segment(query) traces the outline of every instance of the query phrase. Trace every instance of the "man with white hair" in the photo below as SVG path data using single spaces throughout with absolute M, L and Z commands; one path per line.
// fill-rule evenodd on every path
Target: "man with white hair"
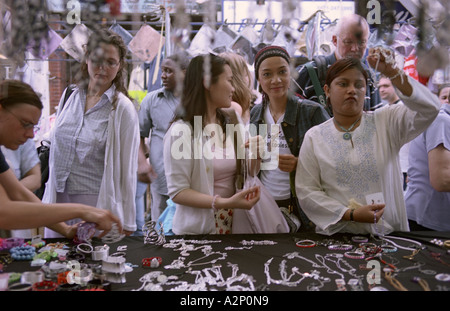
M 339 19 L 335 33 L 332 37 L 332 41 L 335 47 L 335 51 L 331 54 L 327 56 L 315 56 L 312 61 L 299 68 L 299 74 L 296 80 L 296 85 L 293 90 L 302 97 L 321 103 L 325 106 L 325 96 L 323 90 L 327 69 L 338 60 L 342 58 L 349 57 L 360 59 L 362 62 L 366 51 L 370 30 L 367 21 L 359 15 L 355 14 L 350 14 Z M 374 110 L 380 101 L 379 94 L 371 78 L 369 78 L 364 109 L 367 111 Z

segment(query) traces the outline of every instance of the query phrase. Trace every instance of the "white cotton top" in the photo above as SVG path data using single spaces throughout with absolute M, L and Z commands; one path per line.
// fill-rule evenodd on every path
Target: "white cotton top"
M 195 132 L 190 123 L 180 120 L 178 120 L 171 125 L 164 138 L 164 165 L 168 189 L 168 195 L 172 199 L 180 192 L 186 189 L 190 189 L 213 196 L 214 194 L 214 168 L 213 157 L 205 153 L 208 148 L 204 146 L 210 141 L 204 134 L 202 130 Z M 216 232 L 214 213 L 214 209 L 198 208 L 198 207 L 176 204 L 176 210 L 173 219 L 173 224 L 172 229 L 175 234 L 180 235 L 187 234 L 191 235 L 196 234 L 215 234 Z M 240 141 L 237 142 L 237 146 L 243 145 L 243 133 L 242 131 Z M 241 119 L 237 117 L 241 124 Z
M 289 172 L 281 171 L 278 166 L 278 158 L 277 161 L 277 166 L 275 169 L 267 170 L 260 170 L 260 178 L 262 183 L 271 194 L 275 200 L 285 200 L 290 198 L 290 181 Z M 268 131 L 266 139 L 266 150 L 273 155 L 265 157 L 262 162 L 269 162 L 273 157 L 277 157 L 280 154 L 292 154 L 286 141 L 285 135 L 281 129 L 281 124 L 284 118 L 284 114 L 279 117 L 277 123 L 279 126 L 279 132 L 278 137 L 271 137 L 272 132 Z M 265 111 L 265 120 L 269 128 L 275 122 L 268 107 Z M 277 148 L 277 150 L 272 150 L 272 148 Z
M 310 129 L 306 134 L 300 152 L 296 175 L 296 191 L 301 207 L 306 214 L 316 225 L 316 232 L 329 235 L 339 232 L 385 234 L 395 231 L 409 231 L 403 194 L 403 180 L 399 158 L 399 149 L 424 131 L 437 115 L 440 104 L 438 98 L 424 86 L 415 80 L 408 78 L 414 93 L 409 97 L 399 94 L 405 105 L 386 106 L 371 112 L 364 112 L 360 124 L 352 133 L 354 149 L 349 140 L 342 139 L 343 132 L 337 131 L 332 119 Z M 350 199 L 354 199 L 362 205 L 367 205 L 366 196 L 381 192 L 386 205 L 383 217 L 377 224 L 353 222 L 341 220 L 348 207 Z

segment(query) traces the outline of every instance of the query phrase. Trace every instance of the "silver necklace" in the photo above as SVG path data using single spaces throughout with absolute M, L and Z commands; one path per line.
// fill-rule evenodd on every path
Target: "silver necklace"
M 350 140 L 352 145 L 352 148 L 354 148 L 353 140 L 352 139 L 352 135 L 350 132 L 361 119 L 361 117 L 360 117 L 347 129 L 340 125 L 338 121 L 334 118 L 333 119 L 333 120 L 337 126 L 345 132 L 343 135 L 343 139 L 346 140 Z

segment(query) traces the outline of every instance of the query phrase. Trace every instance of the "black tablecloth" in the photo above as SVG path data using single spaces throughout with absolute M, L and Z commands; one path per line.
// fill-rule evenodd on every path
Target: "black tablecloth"
M 178 289 L 218 291 L 235 290 L 278 291 L 335 291 L 342 289 L 349 291 L 360 289 L 365 291 L 381 287 L 390 291 L 398 291 L 385 279 L 383 271 L 373 270 L 377 266 L 367 267 L 368 260 L 343 257 L 338 263 L 334 254 L 345 254 L 344 250 L 331 250 L 322 245 L 306 248 L 296 247 L 296 241 L 306 239 L 321 243 L 330 239 L 358 246 L 352 239 L 352 234 L 338 234 L 330 237 L 311 233 L 297 234 L 227 235 L 184 236 L 166 236 L 166 242 L 184 240 L 185 244 L 198 249 L 188 250 L 186 254 L 181 254 L 181 250 L 157 245 L 144 244 L 144 237 L 127 237 L 116 243 L 110 244 L 110 254 L 115 252 L 119 246 L 126 246 L 126 262 L 134 265 L 133 270 L 125 274 L 126 282 L 112 284 L 111 291 L 132 291 L 144 288 L 151 283 L 156 286 L 145 288 L 164 291 Z M 419 283 L 412 281 L 416 276 L 426 281 L 431 291 L 439 291 L 450 290 L 450 282 L 438 281 L 435 275 L 450 274 L 450 255 L 446 248 L 431 243 L 432 239 L 450 240 L 450 232 L 438 232 L 399 232 L 390 235 L 402 239 L 392 239 L 398 246 L 409 247 L 415 245 L 403 239 L 410 239 L 421 242 L 424 248 L 411 260 L 403 257 L 413 253 L 409 250 L 399 249 L 395 252 L 382 256 L 384 263 L 375 258 L 379 262 L 381 270 L 388 264 L 393 264 L 398 271 L 392 274 L 408 291 L 424 291 Z M 4 272 L 38 271 L 39 267 L 31 267 L 29 262 L 14 261 L 5 268 Z M 143 268 L 141 264 L 143 258 L 162 257 L 162 264 L 157 268 Z M 155 277 L 144 285 L 142 276 L 159 270 L 167 278 L 159 282 Z M 367 275 L 372 271 L 372 276 L 380 276 L 378 284 L 369 285 Z M 180 257 L 184 260 L 184 267 L 168 269 Z M 353 287 L 348 283 L 352 279 L 360 279 L 362 287 Z M 209 244 L 212 255 L 206 256 L 203 251 Z M 263 241 L 270 245 L 244 245 L 242 241 L 250 241 L 249 244 L 259 244 Z M 103 245 L 99 239 L 93 239 L 93 246 Z M 370 242 L 381 244 L 379 240 L 367 236 Z M 344 279 L 344 287 L 338 287 L 339 279 Z M 54 242 L 47 239 L 47 243 Z

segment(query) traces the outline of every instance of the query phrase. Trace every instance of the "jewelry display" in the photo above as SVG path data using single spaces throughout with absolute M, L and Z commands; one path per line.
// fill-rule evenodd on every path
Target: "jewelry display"
M 246 246 L 249 245 L 276 245 L 277 243 L 277 242 L 266 240 L 259 241 L 251 240 L 249 241 L 247 240 L 243 240 L 239 243 Z
M 316 243 L 314 241 L 310 240 L 299 240 L 301 241 L 296 242 L 296 246 L 303 248 L 308 248 L 316 246 Z
M 392 275 L 392 271 L 391 270 L 385 271 L 384 278 L 394 287 L 398 290 L 401 291 L 408 291 L 403 285 L 403 284 L 396 279 L 395 276 Z
M 8 238 L 4 239 L 0 238 L 0 250 L 8 250 L 14 247 L 18 247 L 23 245 L 24 241 L 24 239 L 22 238 Z
M 445 282 L 449 282 L 450 280 L 450 274 L 446 273 L 442 273 L 435 275 L 436 280 Z
M 9 291 L 28 291 L 32 290 L 32 284 L 28 283 L 14 283 L 16 284 L 9 285 L 8 288 Z
M 348 251 L 344 253 L 344 256 L 351 259 L 363 259 L 365 258 L 365 254 L 363 252 L 355 251 Z
M 420 250 L 423 246 L 422 243 L 421 243 L 417 241 L 405 238 L 398 237 L 392 236 L 383 236 L 385 237 L 381 237 L 381 240 L 392 244 L 394 246 L 400 249 L 408 250 L 410 251 L 414 251 L 418 249 Z M 396 239 L 401 241 L 405 241 L 411 244 L 413 244 L 417 246 L 411 247 L 409 247 L 401 246 L 396 243 L 392 241 L 392 239 Z
M 44 281 L 45 276 L 43 271 L 27 271 L 23 273 L 22 274 L 20 280 L 21 284 L 22 283 L 34 284 L 35 283 Z
M 105 245 L 101 246 L 96 246 L 92 252 L 91 255 L 92 260 L 97 261 L 101 261 L 106 259 L 109 255 L 109 251 L 110 247 L 108 245 Z
M 397 251 L 397 247 L 390 245 L 383 245 L 382 244 L 381 249 L 383 252 L 384 253 L 392 253 Z
M 412 282 L 417 283 L 422 287 L 424 291 L 430 291 L 430 288 L 427 281 L 419 277 L 413 277 Z
M 318 235 L 296 235 L 286 240 L 278 247 L 261 248 L 279 244 L 279 240 L 267 238 L 241 239 L 233 240 L 228 237 L 223 241 L 211 236 L 211 240 L 204 239 L 166 238 L 163 233 L 155 228 L 155 222 L 148 222 L 145 227 L 146 231 L 144 238 L 145 250 L 142 257 L 130 256 L 129 260 L 138 262 L 126 263 L 127 248 L 135 250 L 135 245 L 121 245 L 110 255 L 110 247 L 106 244 L 96 246 L 88 242 L 72 244 L 70 249 L 64 244 L 51 243 L 41 248 L 37 255 L 52 261 L 43 265 L 38 274 L 34 272 L 23 273 L 20 280 L 31 288 L 33 284 L 49 280 L 57 284 L 56 290 L 47 285 L 49 290 L 67 291 L 89 289 L 107 290 L 101 284 L 106 284 L 111 290 L 111 285 L 127 283 L 126 273 L 136 268 L 132 276 L 139 271 L 144 275 L 133 280 L 141 282 L 135 291 L 212 291 L 219 290 L 234 291 L 279 290 L 288 289 L 313 291 L 326 290 L 351 291 L 376 290 L 406 290 L 409 282 L 412 289 L 435 290 L 449 290 L 450 286 L 436 285 L 438 281 L 442 284 L 450 281 L 450 273 L 438 268 L 438 263 L 426 270 L 431 258 L 446 265 L 445 243 L 435 238 L 427 252 L 418 252 L 423 249 L 422 243 L 407 238 L 392 236 L 371 236 L 343 234 L 322 238 Z M 374 273 L 378 268 L 384 276 L 380 283 L 370 284 L 368 277 L 370 272 Z M 60 261 L 51 254 L 64 249 L 65 261 Z M 232 260 L 253 256 L 254 260 L 245 262 L 241 266 Z M 243 267 L 260 270 L 253 275 L 247 274 Z M 276 248 L 277 253 L 272 257 L 263 255 Z M 417 259 L 412 262 L 404 259 Z M 379 262 L 371 263 L 372 258 Z M 155 269 L 149 271 L 141 268 Z M 285 249 L 284 253 L 278 252 Z
M 450 249 L 450 240 L 445 240 L 447 241 L 443 241 L 445 242 L 443 244 L 445 248 Z
M 11 255 L 12 259 L 20 261 L 21 260 L 32 260 L 36 253 L 35 247 L 31 246 L 18 246 L 16 247 L 12 247 L 10 250 Z
M 144 238 L 144 244 L 159 245 L 163 245 L 166 241 L 162 223 L 160 223 L 160 229 L 156 231 L 156 222 L 154 221 L 150 221 L 145 223 L 142 227 L 143 234 Z
M 43 240 L 41 235 L 36 235 L 32 237 L 31 240 L 26 242 L 27 245 L 35 247 L 37 249 L 45 246 L 46 244 L 47 243 Z
M 337 286 L 337 291 L 347 291 L 346 286 L 345 288 L 346 283 L 344 279 L 336 279 L 335 282 Z
M 238 247 L 233 247 L 229 246 L 224 248 L 226 249 L 224 250 L 239 250 L 252 249 L 252 246 L 246 247 L 248 246 Z
M 348 285 L 351 287 L 352 291 L 362 291 L 364 290 L 361 279 L 351 279 L 348 281 Z
M 117 224 L 113 223 L 112 228 L 106 235 L 101 238 L 102 242 L 103 243 L 108 244 L 115 243 L 120 241 L 126 236 L 125 234 L 121 234 L 118 229 Z
M 66 283 L 57 286 L 56 291 L 79 291 L 81 289 L 81 285 L 75 283 L 73 284 Z
M 162 263 L 162 258 L 160 257 L 153 257 L 149 258 L 146 258 L 142 259 L 142 267 L 149 268 L 155 268 L 159 267 Z
M 363 236 L 353 236 L 352 239 L 352 241 L 359 244 L 360 243 L 364 243 L 368 242 L 368 238 Z
M 333 254 L 328 254 L 324 257 L 325 259 L 334 263 L 338 269 L 345 273 L 347 273 L 353 277 L 356 278 L 362 278 L 362 276 L 356 274 L 357 270 L 344 259 L 344 255 L 343 255 L 339 253 L 331 253 Z M 345 266 L 345 268 L 343 267 L 341 266 Z M 364 267 L 366 266 L 365 264 Z
M 129 271 L 127 270 L 125 263 L 125 258 L 121 256 L 117 257 L 109 256 L 106 259 L 102 261 L 102 273 L 105 274 L 105 279 L 110 282 L 115 283 L 126 283 L 125 277 L 125 273 Z
M 57 287 L 57 285 L 55 282 L 49 281 L 41 281 L 43 282 L 38 282 L 33 284 L 32 287 L 32 291 L 55 291 Z
M 343 250 L 345 251 L 350 250 L 354 248 L 354 246 L 349 244 L 331 244 L 333 245 L 329 245 L 328 248 L 330 250 Z
M 77 251 L 86 255 L 87 254 L 91 254 L 93 252 L 93 248 L 91 244 L 86 243 L 82 243 L 77 245 Z
M 271 277 L 270 269 L 270 265 L 273 259 L 272 257 L 265 263 L 264 268 L 264 273 L 265 271 L 267 285 L 273 284 L 282 285 L 290 287 L 296 287 L 300 285 L 304 280 L 314 280 L 314 282 L 307 285 L 307 291 L 317 291 L 327 283 L 331 281 L 331 279 L 326 277 L 322 277 L 319 271 L 315 270 L 311 270 L 311 272 L 300 272 L 298 267 L 293 267 L 291 270 L 291 274 L 287 277 L 286 266 L 286 260 L 282 261 L 279 266 L 279 270 L 281 278 L 280 280 L 275 279 Z M 297 259 L 303 256 L 295 256 Z M 294 256 L 294 253 L 291 253 L 290 256 Z M 295 276 L 297 279 L 292 280 Z M 315 285 L 317 281 L 319 284 Z
M 78 225 L 77 229 L 77 233 L 73 240 L 75 244 L 84 243 L 91 243 L 91 238 L 95 235 L 96 231 L 96 225 L 95 223 L 87 222 L 83 222 Z
M 445 265 L 450 267 L 450 264 L 442 260 L 444 259 L 440 258 L 442 257 L 442 254 L 437 252 L 431 252 L 430 250 L 430 256 L 431 254 L 432 258 L 441 263 Z

